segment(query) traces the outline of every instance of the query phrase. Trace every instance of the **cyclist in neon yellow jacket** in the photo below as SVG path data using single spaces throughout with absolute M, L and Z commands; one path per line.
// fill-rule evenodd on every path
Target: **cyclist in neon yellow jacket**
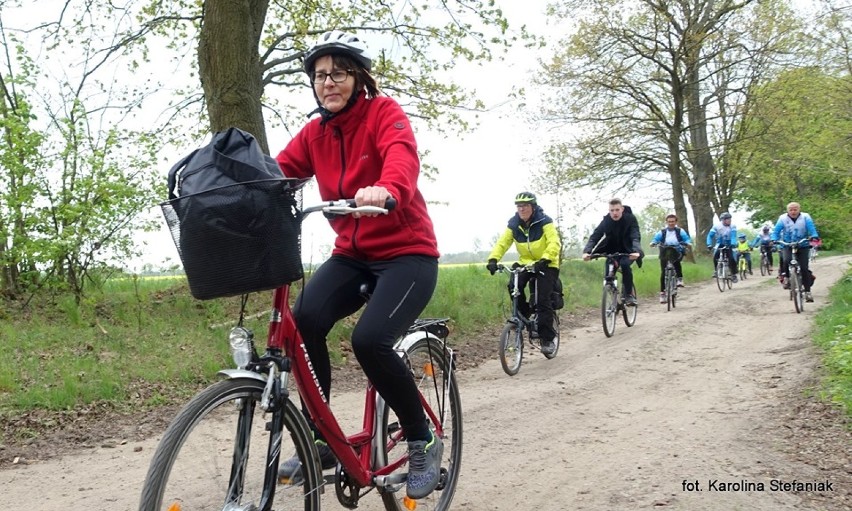
M 553 329 L 553 307 L 549 298 L 554 290 L 561 292 L 558 263 L 561 247 L 559 235 L 554 222 L 537 203 L 536 196 L 529 192 L 521 192 L 515 198 L 517 213 L 509 219 L 507 227 L 496 243 L 488 259 L 487 268 L 492 275 L 497 271 L 497 263 L 514 243 L 515 247 L 519 254 L 519 265 L 535 265 L 535 273 L 523 272 L 519 278 L 521 296 L 519 308 L 522 314 L 529 317 L 530 311 L 524 292 L 531 277 L 536 279 L 539 299 L 536 305 L 538 332 L 541 339 L 542 352 L 546 354 L 552 353 L 555 347 L 553 343 L 556 333 Z

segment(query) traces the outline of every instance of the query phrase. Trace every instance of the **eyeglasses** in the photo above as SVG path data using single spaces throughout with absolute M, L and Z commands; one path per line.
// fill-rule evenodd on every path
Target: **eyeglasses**
M 345 81 L 350 74 L 354 72 L 354 71 L 350 69 L 348 70 L 335 70 L 330 73 L 319 71 L 314 73 L 312 78 L 313 84 L 324 84 L 326 80 L 329 76 L 334 83 L 341 83 Z

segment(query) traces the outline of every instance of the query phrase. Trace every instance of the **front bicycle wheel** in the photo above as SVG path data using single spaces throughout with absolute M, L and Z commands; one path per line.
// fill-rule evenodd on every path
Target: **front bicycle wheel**
M 799 269 L 793 270 L 791 266 L 789 273 L 790 273 L 789 283 L 790 287 L 791 297 L 794 303 L 794 307 L 797 313 L 801 313 L 804 309 L 804 304 L 802 288 L 800 281 L 800 276 L 798 270 Z
M 636 305 L 630 306 L 623 306 L 622 311 L 623 319 L 626 326 L 631 327 L 635 324 L 636 319 L 638 312 L 638 302 L 636 302 Z M 634 286 L 630 294 L 634 298 L 634 302 L 636 298 L 636 291 Z
M 440 424 L 443 434 L 442 440 L 444 447 L 441 465 L 441 478 L 436 490 L 426 497 L 415 502 L 418 509 L 441 511 L 449 510 L 458 482 L 462 452 L 462 409 L 459 390 L 456 381 L 454 364 L 450 352 L 444 349 L 444 343 L 440 338 L 432 337 L 417 340 L 404 354 L 424 402 L 424 409 L 433 429 L 437 429 L 436 423 Z M 385 446 L 376 453 L 376 467 L 383 467 L 407 454 L 407 443 L 396 416 L 380 397 L 380 407 L 384 412 L 380 422 L 380 445 Z M 404 484 L 396 488 L 387 488 L 380 490 L 385 509 L 389 511 L 405 511 L 409 509 Z M 407 471 L 405 464 L 398 470 Z
M 677 287 L 676 289 L 677 282 L 675 272 L 668 269 L 666 277 L 667 310 L 669 311 L 675 307 L 676 298 L 677 294 Z
M 618 311 L 617 290 L 612 284 L 606 284 L 603 291 L 601 306 L 601 313 L 604 332 L 606 337 L 610 337 L 614 334 L 616 322 L 616 316 Z
M 723 261 L 720 259 L 716 267 L 716 280 L 717 286 L 720 292 L 725 292 L 725 279 L 727 268 Z
M 501 332 L 499 344 L 499 353 L 500 361 L 504 371 L 508 375 L 512 376 L 518 373 L 522 362 L 523 354 L 523 329 L 519 327 L 515 322 L 508 321 Z
M 311 433 L 303 416 L 289 399 L 284 402 L 284 410 L 276 417 L 283 429 L 267 428 L 269 419 L 258 405 L 266 382 L 248 378 L 218 381 L 195 396 L 180 412 L 165 432 L 152 459 L 142 491 L 139 511 L 224 510 L 247 510 L 270 509 L 274 501 L 276 509 L 301 509 L 308 511 L 320 509 L 320 490 L 322 479 Z M 278 454 L 295 452 L 303 466 L 302 477 L 298 484 L 277 486 Z M 275 459 L 267 457 L 272 452 Z
M 741 258 L 739 265 L 739 269 L 740 279 L 744 281 L 747 277 L 747 263 L 744 258 Z
M 760 268 L 761 276 L 765 276 L 769 274 L 769 271 L 768 260 L 765 254 L 761 256 L 761 264 Z

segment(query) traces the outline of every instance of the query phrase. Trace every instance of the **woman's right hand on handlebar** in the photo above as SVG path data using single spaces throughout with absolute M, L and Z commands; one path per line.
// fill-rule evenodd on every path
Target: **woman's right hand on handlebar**
M 388 200 L 392 198 L 391 194 L 385 187 L 379 186 L 369 186 L 359 189 L 356 193 L 354 199 L 357 206 L 374 206 L 384 208 Z M 363 216 L 368 217 L 374 217 L 379 215 L 379 213 L 356 212 L 351 214 L 355 218 L 359 218 Z

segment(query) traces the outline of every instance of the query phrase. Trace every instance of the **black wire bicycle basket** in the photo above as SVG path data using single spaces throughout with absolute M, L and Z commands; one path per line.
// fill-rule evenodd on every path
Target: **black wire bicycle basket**
M 295 194 L 305 181 L 284 178 L 252 181 L 223 186 L 184 196 L 162 203 L 161 207 L 184 268 L 191 293 L 196 299 L 205 300 L 273 289 L 302 278 L 303 274 L 300 243 L 301 231 L 301 218 Z

